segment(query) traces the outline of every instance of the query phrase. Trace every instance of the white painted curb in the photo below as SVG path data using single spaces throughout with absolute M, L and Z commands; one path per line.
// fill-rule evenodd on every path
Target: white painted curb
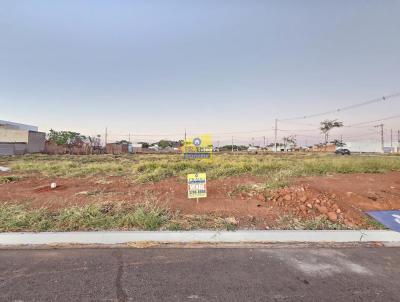
M 0 233 L 0 245 L 35 245 L 58 244 L 122 244 L 132 242 L 141 242 L 145 241 L 165 243 L 264 243 L 268 242 L 285 243 L 296 242 L 325 243 L 366 242 L 383 242 L 400 243 L 400 233 L 392 231 L 378 230 L 347 230 L 339 231 L 323 230 L 317 231 L 297 230 L 293 231 L 289 230 L 247 231 L 241 231 L 113 231 L 91 232 L 54 232 L 32 233 Z

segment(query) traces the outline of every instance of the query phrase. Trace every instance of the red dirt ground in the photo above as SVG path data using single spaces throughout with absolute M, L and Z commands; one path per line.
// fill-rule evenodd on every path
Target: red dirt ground
M 38 175 L 17 181 L 0 185 L 0 202 L 29 204 L 32 208 L 46 207 L 53 210 L 74 205 L 82 205 L 90 203 L 120 201 L 136 203 L 145 200 L 147 194 L 154 196 L 174 211 L 178 211 L 185 215 L 193 215 L 212 214 L 224 217 L 235 217 L 243 227 L 255 226 L 259 228 L 274 226 L 277 218 L 286 215 L 301 218 L 325 217 L 335 222 L 339 221 L 353 227 L 364 225 L 364 211 L 381 209 L 383 210 L 400 209 L 400 172 L 395 172 L 383 174 L 361 174 L 337 175 L 322 177 L 313 177 L 300 179 L 288 188 L 277 190 L 266 196 L 254 189 L 245 192 L 236 190 L 239 185 L 251 185 L 264 183 L 261 179 L 251 176 L 234 177 L 208 181 L 207 185 L 209 197 L 200 200 L 198 204 L 193 200 L 188 200 L 186 183 L 173 178 L 154 183 L 136 184 L 122 177 L 95 178 L 45 178 Z M 57 189 L 50 189 L 50 182 L 57 182 Z

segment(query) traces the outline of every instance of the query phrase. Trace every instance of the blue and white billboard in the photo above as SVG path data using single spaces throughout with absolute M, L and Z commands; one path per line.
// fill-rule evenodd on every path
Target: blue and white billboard
M 394 210 L 390 211 L 370 211 L 366 213 L 390 229 L 395 231 L 400 232 L 400 210 Z

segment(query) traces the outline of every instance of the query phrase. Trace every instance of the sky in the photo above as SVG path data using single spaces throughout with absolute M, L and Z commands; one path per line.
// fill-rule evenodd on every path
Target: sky
M 130 133 L 133 141 L 152 141 L 162 138 L 178 139 L 183 137 L 185 129 L 189 135 L 212 133 L 219 144 L 230 144 L 233 135 L 235 142 L 262 144 L 264 135 L 268 144 L 273 140 L 274 118 L 283 119 L 322 112 L 400 92 L 400 1 L 310 1 L 207 0 L 79 1 L 70 0 L 28 1 L 0 0 L 0 119 L 36 125 L 43 131 L 51 129 L 76 131 L 88 135 L 103 134 L 107 126 L 109 140 L 126 139 Z M 301 144 L 320 141 L 323 137 L 318 130 L 320 120 L 338 118 L 346 125 L 385 118 L 400 113 L 400 96 L 364 107 L 313 118 L 278 123 L 278 136 L 295 135 Z M 343 135 L 347 140 L 366 139 L 379 139 L 378 129 L 371 127 L 379 122 L 357 127 L 346 127 L 332 131 L 332 137 Z M 400 118 L 384 121 L 386 139 L 392 128 L 397 139 Z

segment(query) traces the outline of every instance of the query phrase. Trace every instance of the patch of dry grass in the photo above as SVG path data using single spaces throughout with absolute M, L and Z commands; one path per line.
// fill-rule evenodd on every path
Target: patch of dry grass
M 387 155 L 383 156 L 363 156 L 355 155 L 343 157 L 330 154 L 323 155 L 311 154 L 294 154 L 282 156 L 270 154 L 258 155 L 243 154 L 239 155 L 225 154 L 216 154 L 212 160 L 184 160 L 181 155 L 126 155 L 122 156 L 102 155 L 75 156 L 69 155 L 59 156 L 33 155 L 4 158 L 0 163 L 10 167 L 18 173 L 39 173 L 47 176 L 72 177 L 101 176 L 102 180 L 107 182 L 106 177 L 111 176 L 124 176 L 135 182 L 154 182 L 173 176 L 184 179 L 188 173 L 206 172 L 209 179 L 249 174 L 263 177 L 268 180 L 269 190 L 287 185 L 288 181 L 294 177 L 318 175 L 333 173 L 379 173 L 387 171 L 400 171 L 400 157 Z

